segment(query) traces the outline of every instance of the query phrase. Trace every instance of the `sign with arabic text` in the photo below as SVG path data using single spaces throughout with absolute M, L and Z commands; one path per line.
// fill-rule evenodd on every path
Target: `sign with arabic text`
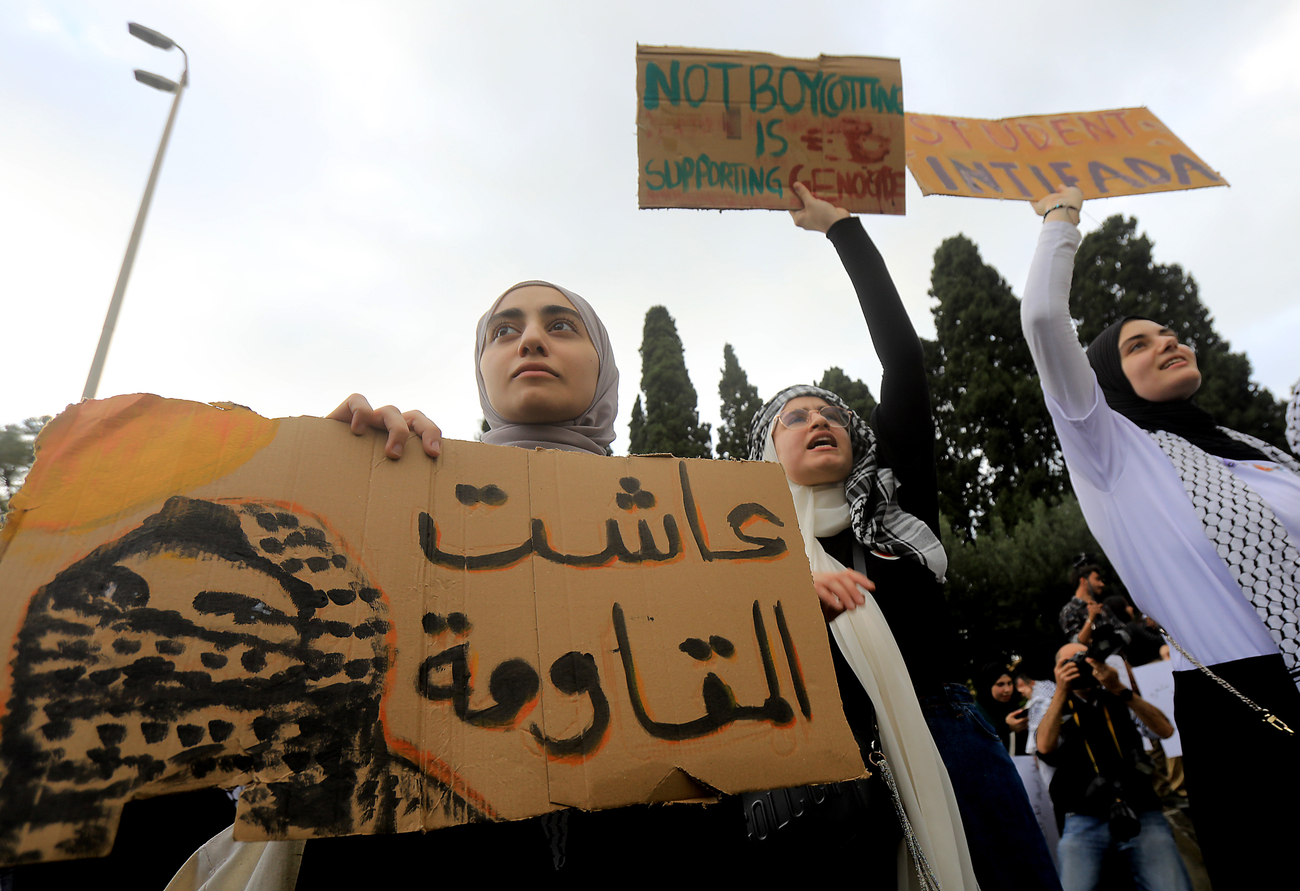
M 383 435 L 355 438 L 342 423 L 310 418 L 268 420 L 239 407 L 126 396 L 75 405 L 45 427 L 35 464 L 0 535 L 0 638 L 4 711 L 0 723 L 0 864 L 106 854 L 125 800 L 201 787 L 242 785 L 235 836 L 246 839 L 392 833 L 478 820 L 513 820 L 570 806 L 592 809 L 841 780 L 861 774 L 862 762 L 842 714 L 826 633 L 783 474 L 776 464 L 598 456 L 447 441 L 437 461 L 410 445 L 400 462 L 383 458 Z

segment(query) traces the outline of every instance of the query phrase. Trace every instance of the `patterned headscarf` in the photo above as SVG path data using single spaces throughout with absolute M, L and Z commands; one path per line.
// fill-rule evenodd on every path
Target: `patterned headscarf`
M 534 280 L 514 284 L 500 296 L 478 322 L 474 358 L 475 373 L 481 407 L 490 429 L 480 437 L 485 443 L 532 448 L 542 448 L 589 452 L 605 456 L 616 435 L 613 425 L 617 415 L 619 374 L 608 334 L 603 324 L 588 302 L 574 292 L 549 282 Z M 490 404 L 479 364 L 486 344 L 488 321 L 506 296 L 517 289 L 531 286 L 548 287 L 562 294 L 577 311 L 597 353 L 599 368 L 595 392 L 591 405 L 575 419 L 551 424 L 516 424 L 500 415 Z
M 930 569 L 938 580 L 943 580 L 947 565 L 947 557 L 937 537 L 923 521 L 899 507 L 897 500 L 898 482 L 891 469 L 878 466 L 875 436 L 865 419 L 854 414 L 848 428 L 853 454 L 853 464 L 843 485 L 843 496 L 848 508 L 847 522 L 834 529 L 826 528 L 823 518 L 831 515 L 833 508 L 824 503 L 829 487 L 807 487 L 791 482 L 790 487 L 798 509 L 801 498 L 814 498 L 818 517 L 817 529 L 804 531 L 806 540 L 815 544 L 814 535 L 823 537 L 851 524 L 855 539 L 871 550 L 892 556 L 910 559 Z M 806 396 L 821 398 L 829 404 L 848 410 L 848 406 L 835 393 L 810 385 L 795 385 L 780 392 L 757 413 L 752 422 L 749 440 L 751 460 L 778 461 L 771 432 L 778 416 L 789 400 Z

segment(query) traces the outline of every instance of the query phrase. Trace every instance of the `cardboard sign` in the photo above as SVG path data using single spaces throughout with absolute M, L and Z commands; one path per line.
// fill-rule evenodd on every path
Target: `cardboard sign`
M 800 204 L 789 187 L 802 180 L 817 196 L 854 212 L 904 214 L 903 104 L 901 70 L 897 59 L 822 56 L 814 60 L 792 59 L 761 53 L 637 46 L 638 191 L 640 208 L 797 209 Z
M 923 193 L 1035 201 L 1055 191 L 1061 184 L 1080 187 L 1086 199 L 1227 185 L 1225 180 L 1196 155 L 1145 107 L 1104 111 L 986 120 L 909 113 L 906 117 L 907 165 Z
M 244 785 L 235 836 L 247 839 L 392 833 L 478 820 L 513 820 L 568 806 L 592 809 L 841 780 L 862 774 L 862 763 L 840 706 L 826 635 L 784 476 L 776 464 L 599 456 L 450 442 L 436 461 L 426 460 L 413 442 L 400 462 L 383 458 L 383 435 L 353 437 L 344 423 L 310 418 L 268 420 L 242 409 L 127 395 L 74 406 L 47 426 L 38 443 L 38 459 L 0 536 L 0 639 L 5 643 L 0 739 L 0 863 L 103 855 L 109 848 L 125 800 L 206 786 Z

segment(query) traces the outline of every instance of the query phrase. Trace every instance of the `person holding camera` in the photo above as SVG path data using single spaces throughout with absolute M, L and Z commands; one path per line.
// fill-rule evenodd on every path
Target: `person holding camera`
M 1049 790 L 1059 820 L 1064 816 L 1058 855 L 1061 882 L 1065 891 L 1090 891 L 1099 884 L 1104 854 L 1113 847 L 1127 863 L 1138 888 L 1190 891 L 1190 879 L 1152 787 L 1150 763 L 1146 759 L 1140 734 L 1152 739 L 1167 739 L 1174 731 L 1166 715 L 1122 684 L 1117 672 L 1082 644 L 1068 643 L 1057 652 L 1055 673 L 1056 690 L 1035 735 L 1039 758 L 1057 769 Z

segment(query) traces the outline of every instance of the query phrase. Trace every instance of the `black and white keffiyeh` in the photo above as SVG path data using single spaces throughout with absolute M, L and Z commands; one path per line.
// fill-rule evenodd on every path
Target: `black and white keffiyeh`
M 897 497 L 899 482 L 890 468 L 878 466 L 876 438 L 866 420 L 854 414 L 848 429 L 853 453 L 853 464 L 844 486 L 854 537 L 867 548 L 886 555 L 913 560 L 930 570 L 939 581 L 943 581 L 947 566 L 947 558 L 939 539 L 923 521 L 899 507 Z M 820 398 L 830 404 L 848 410 L 848 406 L 834 393 L 812 385 L 795 385 L 782 390 L 757 413 L 752 421 L 749 442 L 751 460 L 775 460 L 774 453 L 765 455 L 777 415 L 791 399 L 808 396 Z M 826 535 L 829 531 L 818 528 L 817 535 Z
M 1088 346 L 1087 355 L 1109 407 L 1141 427 L 1170 459 L 1211 542 L 1276 642 L 1293 677 L 1300 677 L 1300 553 L 1277 517 L 1261 497 L 1226 466 L 1224 461 L 1270 461 L 1300 476 L 1300 461 L 1260 439 L 1215 424 L 1212 417 L 1188 398 L 1155 403 L 1138 396 L 1123 371 L 1118 348 L 1123 324 L 1137 317 L 1127 317 L 1110 325 Z
M 1183 438 L 1167 431 L 1149 431 L 1150 436 L 1170 459 L 1211 542 L 1278 645 L 1291 676 L 1300 676 L 1300 552 L 1291 542 L 1286 529 L 1259 495 L 1224 465 L 1223 460 L 1200 449 Z M 1270 460 L 1300 475 L 1300 463 L 1286 453 L 1258 439 L 1222 427 L 1220 431 L 1264 453 Z

